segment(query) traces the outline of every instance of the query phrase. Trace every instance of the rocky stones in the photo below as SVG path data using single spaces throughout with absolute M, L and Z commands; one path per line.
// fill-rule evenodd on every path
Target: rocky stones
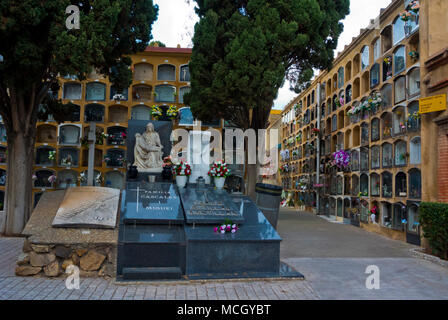
M 98 273 L 99 276 L 104 277 L 113 277 L 114 272 L 113 265 L 108 263 L 103 265 Z
M 65 246 L 59 245 L 58 245 L 54 248 L 54 252 L 57 257 L 65 259 L 69 258 L 71 254 L 71 248 Z
M 46 245 L 39 245 L 31 244 L 31 247 L 34 252 L 39 253 L 49 253 L 50 251 L 50 246 Z
M 29 253 L 30 262 L 31 266 L 36 267 L 42 267 L 47 265 L 51 263 L 56 260 L 56 256 L 53 254 L 40 254 L 33 251 Z
M 76 252 L 79 257 L 81 257 L 86 253 L 87 253 L 88 250 L 86 249 L 77 249 Z
M 28 264 L 30 260 L 29 255 L 26 253 L 21 253 L 18 258 L 17 261 L 17 265 L 19 265 L 19 266 Z
M 71 265 L 75 265 L 73 261 L 71 260 L 73 259 L 66 259 L 68 260 L 64 260 L 61 266 L 63 270 L 66 270 L 67 267 Z
M 71 257 L 71 261 L 72 260 L 74 265 L 79 266 L 80 262 L 80 258 L 78 254 L 76 253 L 72 253 Z
M 31 240 L 25 239 L 23 247 L 23 253 L 18 256 L 15 271 L 16 275 L 21 276 L 32 276 L 41 274 L 47 277 L 57 277 L 63 275 L 65 271 L 71 264 L 80 267 L 80 275 L 86 277 L 113 277 L 115 273 L 115 264 L 116 250 L 113 246 L 84 244 L 80 245 L 56 244 L 45 244 L 31 243 Z
M 99 269 L 106 258 L 106 256 L 99 253 L 94 250 L 90 250 L 86 255 L 81 258 L 80 262 L 80 266 L 82 270 L 87 271 L 96 271 Z
M 23 247 L 23 252 L 26 253 L 31 252 L 33 250 L 31 246 L 31 244 L 27 238 L 24 242 Z
M 56 260 L 44 267 L 44 272 L 47 277 L 57 277 L 59 274 L 60 273 L 60 269 L 59 264 L 57 260 Z
M 30 276 L 38 274 L 42 269 L 41 267 L 35 267 L 31 266 L 27 265 L 29 266 L 17 266 L 15 269 L 15 274 L 18 276 Z

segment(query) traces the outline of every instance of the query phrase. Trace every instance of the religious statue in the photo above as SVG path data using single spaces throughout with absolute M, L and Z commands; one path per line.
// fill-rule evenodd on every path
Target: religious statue
M 163 151 L 162 153 L 163 146 L 161 143 L 159 135 L 154 129 L 154 125 L 152 123 L 148 123 L 146 127 L 146 131 L 142 134 L 138 133 L 135 135 L 134 162 L 134 166 L 136 166 L 139 172 L 161 172 L 163 163 L 162 157 Z

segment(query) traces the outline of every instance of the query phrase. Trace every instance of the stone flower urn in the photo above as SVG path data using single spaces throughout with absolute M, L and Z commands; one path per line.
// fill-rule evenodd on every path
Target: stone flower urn
M 188 180 L 188 176 L 182 175 L 184 176 L 177 175 L 176 178 L 176 183 L 179 189 L 180 188 L 184 188 L 186 185 Z

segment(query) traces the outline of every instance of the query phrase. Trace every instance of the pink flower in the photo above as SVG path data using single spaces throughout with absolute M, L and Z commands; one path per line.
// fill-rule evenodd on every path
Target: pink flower
M 215 233 L 218 232 L 218 227 L 215 227 L 214 230 Z

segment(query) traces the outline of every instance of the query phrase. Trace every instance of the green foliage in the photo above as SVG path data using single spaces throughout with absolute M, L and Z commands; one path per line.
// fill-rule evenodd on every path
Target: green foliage
M 107 75 L 118 89 L 128 87 L 132 76 L 129 67 L 132 61 L 128 58 L 122 59 L 122 56 L 144 50 L 150 39 L 152 23 L 157 19 L 158 7 L 153 5 L 152 0 L 105 0 L 85 1 L 54 0 L 50 1 L 30 0 L 5 0 L 0 2 L 0 53 L 5 59 L 0 65 L 0 111 L 7 121 L 11 118 L 7 111 L 11 108 L 10 96 L 6 93 L 8 88 L 12 94 L 24 95 L 29 108 L 27 112 L 37 114 L 34 110 L 46 97 L 46 92 L 57 80 L 57 76 L 75 75 L 82 81 L 93 67 L 102 74 Z M 67 30 L 65 21 L 68 16 L 65 12 L 66 7 L 72 3 L 80 8 L 80 29 Z
M 166 47 L 166 45 L 160 41 L 156 40 L 158 41 L 151 41 L 149 44 L 150 47 L 154 47 L 157 43 L 158 47 Z
M 242 128 L 265 128 L 273 102 L 277 96 L 279 88 L 283 85 L 285 76 L 300 88 L 307 85 L 311 78 L 313 68 L 325 69 L 331 66 L 334 50 L 343 27 L 339 22 L 349 11 L 349 0 L 270 0 L 240 0 L 236 1 L 222 0 L 196 0 L 197 6 L 196 11 L 200 18 L 195 27 L 194 44 L 190 67 L 192 89 L 185 99 L 192 109 L 193 115 L 202 120 L 209 120 L 213 117 L 222 117 Z M 251 118 L 249 110 L 253 110 Z
M 428 240 L 433 253 L 444 259 L 448 259 L 448 204 L 442 203 L 436 203 L 424 202 L 420 204 L 419 213 L 419 219 L 424 235 Z

